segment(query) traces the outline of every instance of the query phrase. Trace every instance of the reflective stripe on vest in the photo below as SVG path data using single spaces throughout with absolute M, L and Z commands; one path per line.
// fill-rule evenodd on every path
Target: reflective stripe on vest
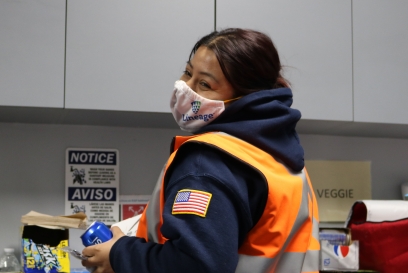
M 319 253 L 320 247 L 318 240 L 318 220 L 317 203 L 305 168 L 300 173 L 294 173 L 278 162 L 270 155 L 248 143 L 229 135 L 222 133 L 207 133 L 199 136 L 183 137 L 177 137 L 175 141 L 175 150 L 170 157 L 160 176 L 148 205 L 144 212 L 140 221 L 137 236 L 142 237 L 149 241 L 163 244 L 167 239 L 161 235 L 160 230 L 162 223 L 162 211 L 164 204 L 163 180 L 166 172 L 174 158 L 180 145 L 188 141 L 193 141 L 207 144 L 222 150 L 249 165 L 263 174 L 268 184 L 268 199 L 263 214 L 256 225 L 252 229 L 238 251 L 239 259 L 236 271 L 240 273 L 247 272 L 298 273 L 318 272 Z

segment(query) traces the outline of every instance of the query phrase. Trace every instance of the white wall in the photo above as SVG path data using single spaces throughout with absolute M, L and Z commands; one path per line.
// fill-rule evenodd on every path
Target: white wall
M 96 148 L 114 148 L 119 150 L 120 164 L 120 194 L 150 194 L 156 181 L 162 166 L 167 158 L 172 137 L 182 131 L 169 129 L 132 128 L 72 125 L 0 123 L 0 232 L 0 249 L 7 247 L 19 248 L 20 216 L 32 210 L 52 215 L 64 215 L 64 201 L 65 149 L 69 147 Z M 372 162 L 372 199 L 400 199 L 400 184 L 408 179 L 408 139 L 398 139 L 313 135 L 299 135 L 308 160 L 368 160 Z M 79 238 L 81 231 L 71 232 L 70 244 L 82 249 Z M 80 264 L 74 261 L 75 266 Z
M 408 182 L 408 163 L 407 159 L 408 153 L 408 139 L 386 138 L 353 137 L 337 136 L 313 135 L 300 135 L 301 142 L 305 150 L 305 156 L 306 160 L 342 160 L 371 161 L 372 199 L 383 199 L 387 200 L 396 199 L 402 199 L 401 194 L 400 185 L 404 182 Z
M 180 130 L 160 129 L 138 129 L 114 127 L 28 124 L 10 123 L 0 123 L 0 232 L 0 252 L 5 247 L 14 247 L 16 251 L 20 249 L 19 233 L 20 221 L 21 216 L 32 210 L 51 215 L 63 215 L 65 200 L 65 149 L 71 147 L 90 148 L 114 148 L 119 150 L 120 174 L 120 194 L 150 194 L 152 190 L 163 165 L 167 158 L 170 148 L 171 138 Z M 75 231 L 70 240 L 80 246 L 79 233 Z

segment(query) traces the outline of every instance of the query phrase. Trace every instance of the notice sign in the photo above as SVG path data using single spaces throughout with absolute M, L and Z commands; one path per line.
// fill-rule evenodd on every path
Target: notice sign
M 119 221 L 119 154 L 118 150 L 110 149 L 95 149 L 73 148 L 66 149 L 66 164 L 65 187 L 66 194 L 65 211 L 66 215 L 82 212 L 86 214 L 89 222 L 100 221 L 110 225 Z
M 370 169 L 371 163 L 366 161 L 306 161 L 306 166 L 314 191 L 317 200 L 319 213 L 320 222 L 345 222 L 353 204 L 358 200 L 366 200 L 371 199 L 371 173 Z

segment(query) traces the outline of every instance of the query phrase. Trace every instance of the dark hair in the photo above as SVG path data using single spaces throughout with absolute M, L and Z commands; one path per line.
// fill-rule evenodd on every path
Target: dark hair
M 281 65 L 278 53 L 271 39 L 265 34 L 254 30 L 235 28 L 230 28 L 219 31 L 215 31 L 201 38 L 194 46 L 189 57 L 190 61 L 200 46 L 204 46 L 212 50 L 215 54 L 222 70 L 226 78 L 230 83 L 238 95 L 244 95 L 261 90 L 272 89 L 283 87 L 289 87 L 289 83 L 281 76 Z

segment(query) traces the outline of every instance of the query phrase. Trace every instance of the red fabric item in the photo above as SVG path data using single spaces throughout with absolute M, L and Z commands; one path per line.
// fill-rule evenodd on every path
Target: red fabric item
M 408 219 L 402 219 L 397 221 L 369 222 L 366 221 L 367 210 L 363 203 L 356 203 L 352 209 L 352 215 L 348 225 L 351 231 L 351 239 L 359 241 L 359 259 L 360 269 L 365 270 L 374 270 L 383 273 L 399 273 L 408 272 Z

